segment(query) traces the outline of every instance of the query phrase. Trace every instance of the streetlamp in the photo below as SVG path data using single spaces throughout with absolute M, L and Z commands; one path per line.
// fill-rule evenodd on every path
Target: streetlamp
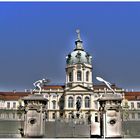
M 122 126 L 121 115 L 120 116 L 121 112 L 121 105 L 122 97 L 111 88 L 111 84 L 107 81 L 106 82 L 103 78 L 99 77 L 96 77 L 97 80 L 104 83 L 113 93 L 109 94 L 104 94 L 104 95 L 99 97 L 100 109 L 99 108 L 100 114 L 100 128 L 101 136 L 105 137 L 104 138 L 108 137 L 112 138 L 110 137 L 122 137 L 121 130 Z
M 104 80 L 104 79 L 100 77 L 96 77 L 97 80 L 104 83 L 115 95 L 116 93 L 115 92 L 111 87 L 111 83 L 109 83 L 109 82 Z
M 105 111 L 104 106 L 102 111 L 101 109 L 101 122 L 102 126 L 101 124 L 102 129 L 101 127 L 101 133 L 103 128 L 103 133 L 100 134 L 103 135 L 104 139 L 106 136 L 106 122 L 105 124 L 106 120 L 106 116 L 105 113 L 106 115 Z M 107 81 L 100 77 L 96 77 L 97 80 L 104 83 L 113 93 L 113 94 L 117 94 L 115 92 L 111 87 L 111 83 L 110 83 Z

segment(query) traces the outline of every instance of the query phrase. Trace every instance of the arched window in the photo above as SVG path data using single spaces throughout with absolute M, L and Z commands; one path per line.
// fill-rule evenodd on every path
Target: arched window
M 68 108 L 73 108 L 73 105 L 74 101 L 72 97 L 69 97 L 68 100 Z
M 81 81 L 82 79 L 81 75 L 81 71 L 77 71 L 77 81 Z
M 69 74 L 69 80 L 70 82 L 73 81 L 73 73 L 71 71 Z
M 85 108 L 89 108 L 90 106 L 90 101 L 89 97 L 85 97 Z
M 53 109 L 56 109 L 56 101 L 52 101 Z
M 86 74 L 86 81 L 89 81 L 89 71 L 87 71 Z

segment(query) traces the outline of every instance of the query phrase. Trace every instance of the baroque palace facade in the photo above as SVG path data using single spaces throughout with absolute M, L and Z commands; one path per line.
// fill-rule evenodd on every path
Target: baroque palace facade
M 63 118 L 72 118 L 72 117 L 76 118 L 77 112 L 78 112 L 76 107 L 77 105 L 77 101 L 80 101 L 81 105 L 79 112 L 80 115 L 79 118 L 87 118 L 91 116 L 93 121 L 97 122 L 99 118 L 98 116 L 99 104 L 97 100 L 102 93 L 106 93 L 113 92 L 104 85 L 95 85 L 92 80 L 92 67 L 93 69 L 92 62 L 92 57 L 89 53 L 84 50 L 83 43 L 80 36 L 80 32 L 78 30 L 77 35 L 77 39 L 75 42 L 75 47 L 73 51 L 69 53 L 66 57 L 66 81 L 64 85 L 44 85 L 42 86 L 42 90 L 41 92 L 45 98 L 47 98 L 48 101 L 46 106 L 47 110 L 47 120 L 52 121 L 56 119 Z M 19 105 L 24 105 L 22 101 L 22 98 L 31 94 L 33 93 L 31 92 L 0 92 L 0 119 L 22 119 L 23 116 L 21 116 L 17 114 L 17 110 Z M 121 88 L 119 88 L 114 85 L 110 86 L 113 88 L 116 93 L 120 93 L 123 97 L 125 100 L 125 104 L 127 100 L 127 105 L 131 104 L 130 106 L 132 106 L 131 102 L 137 100 L 135 99 L 131 99 L 130 101 L 128 95 L 133 93 L 126 92 Z M 138 104 L 139 102 L 139 109 L 140 107 L 140 103 L 137 99 Z M 38 90 L 33 91 L 38 93 Z M 139 116 L 140 118 L 140 113 Z

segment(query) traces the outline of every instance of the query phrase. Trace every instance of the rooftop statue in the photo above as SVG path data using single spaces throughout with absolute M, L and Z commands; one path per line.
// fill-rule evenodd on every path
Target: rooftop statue
M 33 90 L 38 89 L 39 89 L 39 94 L 40 94 L 42 90 L 42 86 L 49 82 L 49 80 L 44 78 L 41 80 L 39 80 L 32 84 L 35 86 L 35 89 Z

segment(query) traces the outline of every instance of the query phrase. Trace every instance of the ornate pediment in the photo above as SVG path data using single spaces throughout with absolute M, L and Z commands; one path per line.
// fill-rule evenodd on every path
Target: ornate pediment
M 94 91 L 92 89 L 85 87 L 81 85 L 77 85 L 75 86 L 70 88 L 65 91 L 70 91 L 75 92 L 73 91 L 79 92 L 77 91 L 82 92 L 87 92 Z

